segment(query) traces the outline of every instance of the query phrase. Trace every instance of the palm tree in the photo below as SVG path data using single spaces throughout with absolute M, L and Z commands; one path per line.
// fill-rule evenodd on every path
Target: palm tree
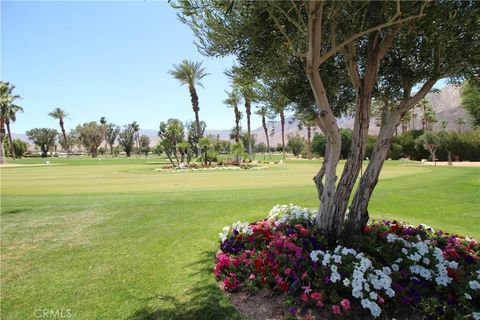
M 228 96 L 229 97 L 222 102 L 227 105 L 229 107 L 233 108 L 235 116 L 235 142 L 238 143 L 240 142 L 240 131 L 241 133 L 240 125 L 240 121 L 242 117 L 242 113 L 240 112 L 238 108 L 238 104 L 240 103 L 240 98 L 238 94 L 235 90 L 230 91 L 232 92 L 226 92 Z
M 242 96 L 244 100 L 245 106 L 245 111 L 247 122 L 248 144 L 248 153 L 251 160 L 253 156 L 253 151 L 251 135 L 251 104 L 257 101 L 257 97 L 255 91 L 256 87 L 258 90 L 258 85 L 254 77 L 243 68 L 239 68 L 238 66 L 233 66 L 232 69 L 225 71 L 225 74 L 230 78 L 232 82 L 234 87 L 238 89 Z
M 55 119 L 59 119 L 59 124 L 61 129 L 64 141 L 64 146 L 67 152 L 67 158 L 69 155 L 69 151 L 67 137 L 64 125 L 64 119 L 69 116 L 68 115 L 65 111 L 57 107 L 51 112 L 48 115 Z
M 15 87 L 8 82 L 0 81 L 0 145 L 0 164 L 4 164 L 5 162 L 4 144 L 5 136 L 5 126 L 7 126 L 10 143 L 11 148 L 13 148 L 13 143 L 11 142 L 10 121 L 13 120 L 12 122 L 16 120 L 15 114 L 19 111 L 24 111 L 21 107 L 14 104 L 13 102 L 17 100 L 22 98 L 18 95 L 13 95 L 13 91 Z M 14 152 L 12 152 L 12 156 L 14 157 Z
M 11 105 L 11 106 L 8 111 L 8 115 L 5 120 L 5 125 L 6 125 L 9 143 L 10 149 L 10 153 L 13 160 L 15 160 L 15 155 L 13 142 L 12 135 L 10 127 L 10 123 L 12 123 L 16 121 L 16 113 L 19 112 L 23 112 L 23 108 L 17 105 Z
M 203 86 L 200 81 L 204 77 L 209 74 L 205 72 L 205 68 L 203 68 L 201 62 L 197 62 L 189 61 L 185 59 L 181 63 L 180 65 L 174 65 L 174 70 L 170 70 L 169 73 L 183 85 L 185 84 L 188 85 L 189 90 L 191 98 L 192 106 L 193 110 L 195 114 L 195 120 L 197 129 L 198 141 L 202 136 L 202 132 L 199 117 L 199 102 L 197 93 L 195 85 Z
M 268 115 L 268 110 L 266 106 L 260 106 L 255 113 L 258 115 L 260 115 L 262 119 L 262 124 L 264 131 L 266 139 L 267 145 L 267 149 L 270 156 L 271 158 L 270 149 L 269 138 L 268 129 L 266 123 L 266 118 Z
M 105 138 L 104 136 L 105 142 L 105 150 L 109 149 L 108 148 L 107 135 L 107 121 L 105 116 L 102 116 L 99 121 L 103 128 L 105 133 Z

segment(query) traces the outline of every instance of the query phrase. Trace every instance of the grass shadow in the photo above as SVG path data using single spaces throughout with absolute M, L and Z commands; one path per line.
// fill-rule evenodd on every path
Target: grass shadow
M 215 257 L 215 252 L 211 251 L 206 251 L 201 254 L 201 258 L 189 266 L 195 270 L 190 276 L 194 277 L 199 279 L 185 295 L 188 297 L 187 301 L 181 301 L 173 296 L 158 295 L 149 299 L 154 299 L 161 296 L 162 306 L 154 309 L 144 307 L 138 310 L 127 318 L 129 320 L 155 320 L 160 319 L 197 320 L 244 319 L 235 309 L 225 297 L 216 282 L 212 281 L 213 276 L 213 265 Z

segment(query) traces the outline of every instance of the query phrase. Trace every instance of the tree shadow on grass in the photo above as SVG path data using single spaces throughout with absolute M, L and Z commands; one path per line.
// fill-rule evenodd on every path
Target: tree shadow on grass
M 215 260 L 215 252 L 211 251 L 206 251 L 201 254 L 201 259 L 190 265 L 195 271 L 191 276 L 199 279 L 186 294 L 188 301 L 181 301 L 173 296 L 157 296 L 162 302 L 164 306 L 154 309 L 145 307 L 137 311 L 126 319 L 130 320 L 142 320 L 165 319 L 192 320 L 196 319 L 200 320 L 231 319 L 243 319 L 225 297 L 217 284 L 211 281 L 213 274 L 213 264 Z M 149 299 L 156 299 L 154 297 Z

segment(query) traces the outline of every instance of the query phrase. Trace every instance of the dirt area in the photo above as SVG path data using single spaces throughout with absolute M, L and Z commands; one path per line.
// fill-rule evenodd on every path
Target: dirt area
M 464 161 L 462 162 L 452 162 L 452 166 L 455 167 L 480 167 L 480 162 L 474 162 Z M 437 161 L 436 164 L 436 166 L 447 166 L 449 165 L 448 162 L 441 162 Z M 422 162 L 422 164 L 433 166 L 435 165 L 435 163 L 433 162 Z
M 4 168 L 19 167 L 26 167 L 39 166 L 43 166 L 48 165 L 46 164 L 19 164 L 11 163 L 8 163 L 4 164 L 0 164 L 0 168 Z M 53 165 L 54 164 L 47 164 L 49 165 Z

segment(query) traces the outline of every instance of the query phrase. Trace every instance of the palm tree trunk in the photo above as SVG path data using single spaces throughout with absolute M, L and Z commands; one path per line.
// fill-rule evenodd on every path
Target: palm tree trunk
M 235 114 L 236 130 L 236 134 L 235 138 L 237 144 L 238 143 L 240 142 L 240 114 L 238 109 L 239 108 L 235 106 L 234 109 Z
M 0 150 L 0 164 L 5 164 L 6 162 L 4 149 L 5 131 L 4 124 L 4 120 L 0 121 L 0 145 L 1 143 Z
M 11 131 L 10 128 L 10 120 L 8 119 L 7 118 L 5 122 L 6 126 L 8 135 L 8 137 L 10 148 L 10 154 L 13 160 L 15 160 L 15 155 L 14 148 L 13 144 Z
M 248 143 L 248 153 L 251 161 L 253 157 L 253 152 L 251 134 L 251 125 L 250 121 L 251 115 L 251 101 L 250 97 L 246 96 L 245 97 L 245 105 L 247 120 Z
M 265 116 L 262 115 L 262 125 L 265 133 L 267 145 L 267 151 L 269 154 L 271 159 L 270 147 L 268 133 L 268 129 L 266 125 L 266 121 Z
M 285 116 L 283 110 L 280 113 L 281 125 L 282 143 L 282 158 L 285 159 L 285 139 L 284 141 L 285 136 L 284 132 L 285 122 Z
M 61 118 L 59 122 L 61 129 L 64 140 L 64 145 L 67 153 L 67 157 L 69 157 L 69 150 L 67 138 L 66 132 L 64 127 L 64 123 L 62 119 Z
M 192 107 L 195 114 L 195 119 L 197 131 L 197 138 L 198 140 L 203 137 L 202 136 L 201 127 L 199 117 L 199 102 L 195 87 L 192 85 L 190 85 L 189 88 L 191 99 Z
M 312 159 L 311 144 L 311 126 L 307 126 L 307 155 L 308 159 Z

